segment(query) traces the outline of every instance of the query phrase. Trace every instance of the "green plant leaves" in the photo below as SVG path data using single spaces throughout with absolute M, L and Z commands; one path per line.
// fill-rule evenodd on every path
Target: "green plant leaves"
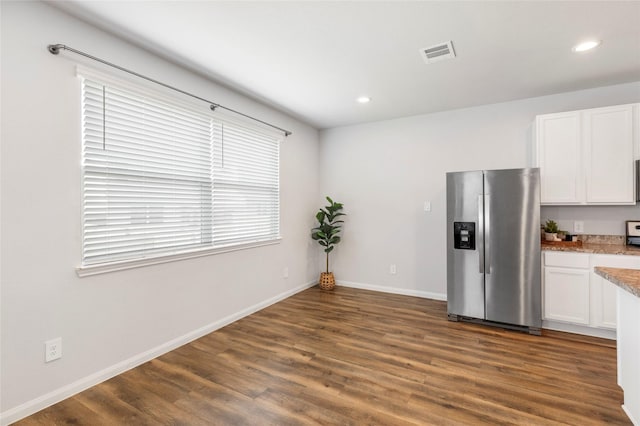
M 327 253 L 327 273 L 328 271 L 328 255 L 341 240 L 339 234 L 343 220 L 338 220 L 338 218 L 346 214 L 342 212 L 344 204 L 335 202 L 328 196 L 325 197 L 329 204 L 319 209 L 315 216 L 319 225 L 312 229 L 311 237 L 323 247 L 325 247 L 324 252 Z
M 550 233 L 557 233 L 558 231 L 558 226 L 556 222 L 552 220 L 547 220 L 544 227 L 545 232 Z

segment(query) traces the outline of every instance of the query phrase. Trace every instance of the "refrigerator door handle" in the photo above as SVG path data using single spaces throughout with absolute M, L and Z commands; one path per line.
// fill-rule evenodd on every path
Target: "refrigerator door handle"
M 477 243 L 479 258 L 479 273 L 484 274 L 484 240 L 485 242 L 484 233 L 484 195 L 478 195 L 478 220 L 477 233 L 478 237 L 477 239 Z
M 491 224 L 490 200 L 491 198 L 489 194 L 485 194 L 484 229 L 484 255 L 485 273 L 490 275 L 491 271 L 491 248 L 490 244 Z

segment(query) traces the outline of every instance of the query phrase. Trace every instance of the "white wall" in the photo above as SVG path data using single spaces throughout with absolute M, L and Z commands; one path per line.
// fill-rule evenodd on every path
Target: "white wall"
M 2 423 L 12 421 L 81 388 L 300 289 L 317 278 L 320 252 L 309 237 L 319 197 L 319 139 L 317 130 L 276 111 L 237 94 L 81 22 L 42 2 L 1 2 L 1 96 L 1 196 L 1 399 Z M 73 268 L 79 265 L 81 230 L 79 83 L 75 75 L 75 64 L 99 65 L 68 52 L 55 56 L 46 51 L 48 43 L 66 44 L 293 131 L 281 146 L 281 217 L 283 241 L 275 245 L 78 279 Z M 44 341 L 61 336 L 64 358 L 44 364 Z M 289 279 L 283 279 L 283 267 L 289 267 Z
M 344 203 L 347 214 L 343 240 L 333 256 L 336 279 L 348 285 L 430 297 L 446 298 L 446 222 L 445 173 L 449 171 L 523 167 L 527 165 L 532 121 L 537 114 L 556 112 L 640 101 L 640 82 L 510 102 L 321 131 L 321 187 L 323 192 Z M 557 208 L 544 212 L 564 219 L 585 217 L 585 232 L 619 234 L 619 227 L 625 219 L 639 218 L 640 207 Z M 423 209 L 424 200 L 432 202 L 432 212 L 426 213 Z M 397 275 L 389 274 L 390 264 L 397 264 Z
M 584 225 L 584 230 L 583 234 L 606 235 L 626 235 L 624 220 L 640 220 L 640 202 L 634 206 L 546 206 L 541 208 L 541 222 L 544 223 L 549 219 L 553 219 L 558 223 L 559 229 L 574 233 L 574 225 L 575 221 L 582 221 Z
M 294 291 L 315 280 L 322 261 L 309 233 L 321 194 L 345 203 L 347 215 L 342 243 L 332 255 L 332 266 L 339 280 L 356 285 L 433 297 L 445 296 L 445 171 L 525 166 L 529 126 L 536 114 L 640 101 L 640 83 L 629 84 L 323 131 L 320 144 L 316 130 L 283 114 L 248 99 L 39 2 L 0 2 L 1 18 L 1 229 L 1 292 L 0 409 L 4 424 L 158 353 Z M 45 49 L 50 42 L 67 44 L 289 129 L 295 133 L 282 144 L 281 165 L 282 244 L 84 278 L 74 275 L 80 256 L 80 156 L 79 83 L 74 75 L 76 63 L 96 64 L 67 52 L 55 57 Z M 64 358 L 45 365 L 43 341 L 57 337 L 62 337 Z M 638 216 L 636 207 L 595 211 L 596 220 L 615 221 Z M 423 212 L 423 201 L 432 201 L 432 213 Z M 389 275 L 389 264 L 397 264 L 397 275 Z M 283 267 L 289 267 L 289 279 L 282 278 Z

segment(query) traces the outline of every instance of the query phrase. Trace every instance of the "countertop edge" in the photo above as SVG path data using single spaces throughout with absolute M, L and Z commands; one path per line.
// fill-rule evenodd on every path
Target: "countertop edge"
M 541 251 L 553 251 L 579 253 L 602 254 L 640 256 L 640 247 L 622 245 L 612 244 L 601 244 L 585 243 L 581 246 L 557 246 L 541 243 Z
M 596 274 L 604 278 L 635 296 L 640 298 L 640 270 L 636 269 L 632 269 L 618 268 L 595 266 L 594 271 Z

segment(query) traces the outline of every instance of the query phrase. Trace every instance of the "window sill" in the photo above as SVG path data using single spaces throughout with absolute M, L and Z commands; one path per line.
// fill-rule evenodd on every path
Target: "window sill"
M 197 258 L 212 255 L 278 244 L 282 241 L 282 237 L 273 240 L 248 243 L 237 245 L 212 248 L 168 255 L 164 255 L 142 259 L 92 265 L 77 267 L 76 272 L 79 277 L 84 277 L 125 270 L 172 262 L 181 260 Z

